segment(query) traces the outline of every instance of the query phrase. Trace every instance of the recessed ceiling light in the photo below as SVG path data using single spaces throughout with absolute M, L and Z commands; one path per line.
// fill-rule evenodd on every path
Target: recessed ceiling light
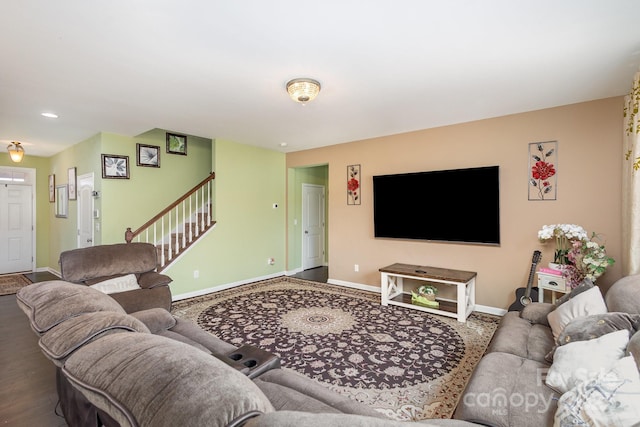
M 279 144 L 280 147 L 284 147 L 288 146 L 288 143 L 284 142 L 283 142 Z
M 53 113 L 52 113 L 45 112 L 40 114 L 43 116 L 49 118 L 58 118 L 58 115 Z

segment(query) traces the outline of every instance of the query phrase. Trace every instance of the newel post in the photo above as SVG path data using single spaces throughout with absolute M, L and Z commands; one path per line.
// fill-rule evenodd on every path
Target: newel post
M 131 243 L 132 240 L 134 236 L 134 233 L 132 232 L 130 227 L 127 227 L 125 234 L 125 239 L 126 243 Z

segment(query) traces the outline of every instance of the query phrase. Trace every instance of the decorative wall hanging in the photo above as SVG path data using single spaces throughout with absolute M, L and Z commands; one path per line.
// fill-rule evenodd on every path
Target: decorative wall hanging
M 137 149 L 136 152 L 136 156 L 137 166 L 150 167 L 160 168 L 160 147 L 151 145 L 141 144 L 136 144 Z
M 361 205 L 361 200 L 360 196 L 361 190 L 360 184 L 361 178 L 360 171 L 361 173 L 361 167 L 358 163 L 358 165 L 351 165 L 347 166 L 347 205 Z
M 76 167 L 73 167 L 68 169 L 68 196 L 69 200 L 77 200 L 77 190 L 76 183 L 77 185 L 76 172 Z
M 529 143 L 529 173 L 528 196 L 528 200 L 556 200 L 557 196 L 557 178 L 558 166 L 557 141 L 541 142 Z
M 125 179 L 129 179 L 129 157 L 125 156 L 106 154 L 102 154 L 102 178 Z
M 187 136 L 170 133 L 166 133 L 166 149 L 167 153 L 185 155 L 187 155 Z
M 55 174 L 52 174 L 48 176 L 48 180 L 49 198 L 49 202 L 53 203 L 54 201 L 55 203 Z
M 55 216 L 59 218 L 67 218 L 68 214 L 68 185 L 59 185 L 55 187 L 56 198 L 55 203 Z

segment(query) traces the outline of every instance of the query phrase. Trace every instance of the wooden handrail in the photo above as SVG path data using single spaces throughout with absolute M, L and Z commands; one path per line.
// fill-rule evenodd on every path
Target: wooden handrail
M 190 196 L 207 183 L 215 178 L 215 172 L 210 172 L 212 173 L 177 200 L 168 206 L 155 216 L 133 232 L 130 227 L 127 227 L 125 234 L 125 239 L 126 243 L 131 243 L 132 240 L 143 231 L 149 227 Z

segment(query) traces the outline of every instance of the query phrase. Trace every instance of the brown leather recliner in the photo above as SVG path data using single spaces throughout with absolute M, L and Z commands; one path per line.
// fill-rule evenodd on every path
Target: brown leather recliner
M 154 244 L 137 242 L 97 246 L 66 251 L 61 253 L 59 261 L 62 279 L 74 283 L 90 286 L 111 279 L 131 274 L 135 274 L 140 289 L 131 290 L 108 294 L 114 299 L 129 313 L 154 308 L 163 308 L 169 311 L 171 307 L 172 296 L 168 285 L 173 280 L 168 276 L 157 272 L 157 253 Z

